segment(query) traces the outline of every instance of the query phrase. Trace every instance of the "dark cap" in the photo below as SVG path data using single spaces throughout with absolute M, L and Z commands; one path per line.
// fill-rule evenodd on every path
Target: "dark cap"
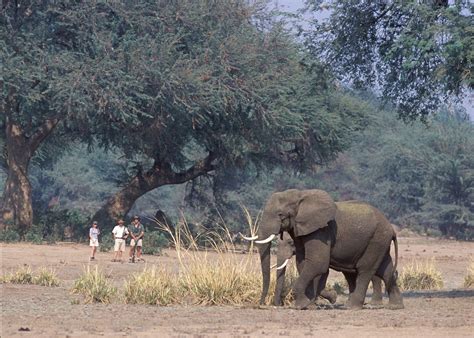
M 140 220 L 140 217 L 136 215 L 132 218 L 135 220 Z
M 120 224 L 124 223 L 124 221 L 125 220 L 121 219 L 117 222 Z

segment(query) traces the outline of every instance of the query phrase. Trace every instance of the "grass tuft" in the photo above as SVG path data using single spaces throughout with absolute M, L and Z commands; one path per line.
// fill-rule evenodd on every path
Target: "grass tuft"
M 33 284 L 38 285 L 50 287 L 55 287 L 60 285 L 59 279 L 57 278 L 56 273 L 52 269 L 48 269 L 44 267 L 43 267 L 38 270 L 37 275 L 33 277 Z
M 434 290 L 441 289 L 444 285 L 441 273 L 437 269 L 435 265 L 433 260 L 429 261 L 423 262 L 416 262 L 414 261 L 410 264 L 404 267 L 398 279 L 400 288 L 403 290 Z
M 474 260 L 470 262 L 470 264 L 467 269 L 467 274 L 464 278 L 464 287 L 467 288 L 474 288 Z
M 99 270 L 97 266 L 92 271 L 89 266 L 84 270 L 84 273 L 74 283 L 74 285 L 71 291 L 75 294 L 82 294 L 85 298 L 85 303 L 92 303 L 96 302 L 101 303 L 109 303 L 116 292 L 116 288 L 112 286 L 110 282 L 103 272 Z
M 177 302 L 177 288 L 178 284 L 177 276 L 171 274 L 163 269 L 157 271 L 155 267 L 150 268 L 146 268 L 141 272 L 133 274 L 125 283 L 124 298 L 125 302 L 131 304 L 137 304 L 160 305 L 165 306 Z
M 10 283 L 17 284 L 33 284 L 33 278 L 34 280 L 33 272 L 30 266 L 28 265 L 24 265 L 17 270 L 6 277 L 6 281 Z

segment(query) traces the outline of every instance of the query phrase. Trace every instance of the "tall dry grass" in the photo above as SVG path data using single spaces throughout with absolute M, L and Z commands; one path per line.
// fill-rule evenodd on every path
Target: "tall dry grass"
M 79 294 L 83 296 L 85 303 L 110 303 L 117 291 L 103 271 L 99 270 L 97 265 L 93 270 L 88 265 L 81 276 L 75 281 L 71 291 L 74 294 Z
M 0 282 L 4 283 L 23 284 L 30 284 L 51 287 L 59 286 L 60 282 L 54 270 L 50 268 L 40 267 L 35 273 L 29 265 L 23 265 L 15 271 L 8 274 L 4 275 L 0 278 Z
M 260 269 L 251 245 L 248 254 L 242 254 L 233 242 L 233 236 L 223 222 L 217 226 L 214 230 L 194 236 L 191 232 L 187 223 L 183 221 L 173 228 L 165 224 L 158 223 L 159 230 L 165 232 L 172 241 L 172 245 L 176 251 L 179 263 L 179 273 L 177 279 L 177 301 L 182 302 L 206 305 L 239 305 L 247 303 L 257 303 L 261 289 L 261 280 Z M 251 233 L 256 233 L 256 221 L 252 219 L 249 212 L 245 209 L 244 210 Z M 197 241 L 204 242 L 209 245 L 205 248 L 201 248 Z
M 474 288 L 474 261 L 473 259 L 470 263 L 470 264 L 467 269 L 467 273 L 465 277 L 464 278 L 464 285 L 462 285 L 466 288 Z
M 434 260 L 420 262 L 418 261 L 413 261 L 402 269 L 402 271 L 398 279 L 399 287 L 403 290 L 434 290 L 441 289 L 444 285 L 442 276 L 441 272 L 437 269 L 435 265 Z

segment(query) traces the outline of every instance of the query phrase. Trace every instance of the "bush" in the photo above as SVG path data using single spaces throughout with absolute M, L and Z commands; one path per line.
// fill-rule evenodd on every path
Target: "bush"
M 0 232 L 0 241 L 3 242 L 9 243 L 12 242 L 17 242 L 20 240 L 20 236 L 18 232 L 13 229 L 6 229 L 1 231 Z
M 60 209 L 48 209 L 48 211 L 39 217 L 38 227 L 42 229 L 42 235 L 49 243 L 53 243 L 57 241 L 68 240 L 83 240 L 87 238 L 88 218 L 87 216 L 76 210 Z
M 110 282 L 107 278 L 103 272 L 99 271 L 97 265 L 93 271 L 88 265 L 81 277 L 75 281 L 73 287 L 71 291 L 75 294 L 79 294 L 83 295 L 86 303 L 91 303 L 95 302 L 102 303 L 109 303 L 116 292 L 116 288 L 112 286 Z
M 43 243 L 43 240 L 42 235 L 41 235 L 37 233 L 31 232 L 27 232 L 25 236 L 25 241 L 30 242 L 34 244 L 38 244 L 39 245 Z
M 442 275 L 436 268 L 433 261 L 423 262 L 425 263 L 420 263 L 413 261 L 412 263 L 403 268 L 398 280 L 399 281 L 399 285 L 402 290 L 433 290 L 442 288 L 444 284 L 443 283 Z
M 33 284 L 33 273 L 31 268 L 29 265 L 25 265 L 21 267 L 17 270 L 17 271 L 9 275 L 7 281 L 14 284 Z
M 334 281 L 331 284 L 327 286 L 327 289 L 332 290 L 334 290 L 338 295 L 342 295 L 345 294 L 346 290 L 348 290 L 348 285 L 346 280 L 344 279 L 338 279 Z
M 467 270 L 467 274 L 464 278 L 464 287 L 467 288 L 474 288 L 474 261 L 471 261 L 471 262 Z
M 51 287 L 55 286 L 59 286 L 59 281 L 55 273 L 52 269 L 48 269 L 44 267 L 39 268 L 35 275 L 29 265 L 25 265 L 21 267 L 15 272 L 5 275 L 0 279 L 0 282 L 4 283 L 23 284 L 31 284 Z
M 153 232 L 149 232 L 145 233 L 144 241 L 143 246 L 143 253 L 153 255 L 160 254 L 162 249 L 168 246 L 169 245 L 169 241 L 168 240 L 164 234 L 158 231 L 151 231 Z
M 37 285 L 44 286 L 52 287 L 59 286 L 60 283 L 57 277 L 55 272 L 51 269 L 47 269 L 43 267 L 39 269 L 36 276 L 34 276 L 33 280 L 33 284 Z
M 157 270 L 153 267 L 131 276 L 125 283 L 125 287 L 124 298 L 126 303 L 135 304 L 162 305 L 168 305 L 177 302 L 177 288 L 178 282 L 177 277 L 164 270 Z
M 114 246 L 114 241 L 111 237 L 111 235 L 107 236 L 102 236 L 102 239 L 99 244 L 99 251 L 102 252 L 109 252 Z

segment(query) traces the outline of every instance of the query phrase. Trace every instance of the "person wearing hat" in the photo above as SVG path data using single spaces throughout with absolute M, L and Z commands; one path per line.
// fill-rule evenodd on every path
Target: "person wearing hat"
M 93 221 L 92 225 L 89 231 L 89 235 L 91 251 L 90 261 L 95 260 L 95 255 L 98 245 L 99 247 L 98 235 L 100 234 L 100 230 L 98 229 L 98 225 L 97 221 Z
M 130 243 L 129 262 L 133 262 L 132 261 L 133 254 L 136 249 L 136 257 L 138 261 L 143 260 L 142 255 L 142 239 L 144 235 L 144 226 L 140 222 L 140 216 L 134 216 L 131 224 L 129 228 L 131 238 L 132 238 Z
M 126 238 L 128 237 L 129 233 L 128 229 L 125 227 L 123 219 L 120 219 L 117 225 L 113 228 L 112 232 L 115 243 L 114 248 L 114 257 L 112 261 L 113 262 L 123 262 L 122 258 L 122 254 L 125 250 Z

